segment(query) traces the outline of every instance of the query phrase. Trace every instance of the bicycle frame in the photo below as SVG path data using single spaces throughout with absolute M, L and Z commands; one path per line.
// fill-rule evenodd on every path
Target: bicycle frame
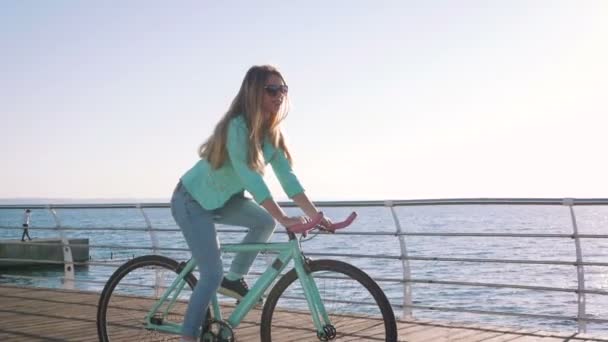
M 237 244 L 225 244 L 221 246 L 221 252 L 278 252 L 279 254 L 252 286 L 247 295 L 240 300 L 226 321 L 233 328 L 237 327 L 245 316 L 258 302 L 265 292 L 279 276 L 281 272 L 292 260 L 302 286 L 315 327 L 318 333 L 322 333 L 324 326 L 330 324 L 329 318 L 315 282 L 307 270 L 306 262 L 298 240 L 290 236 L 289 242 L 283 243 Z M 155 304 L 145 317 L 146 328 L 173 334 L 181 334 L 181 324 L 164 321 L 160 324 L 156 324 L 153 319 L 163 304 L 171 297 L 162 315 L 164 319 L 173 306 L 186 283 L 185 278 L 187 274 L 193 271 L 196 265 L 193 259 L 190 259 L 178 276 Z M 222 320 L 219 302 L 216 293 L 212 298 L 211 307 L 214 320 Z

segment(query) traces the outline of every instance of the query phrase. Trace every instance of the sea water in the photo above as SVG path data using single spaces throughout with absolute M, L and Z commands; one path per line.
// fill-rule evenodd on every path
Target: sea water
M 409 260 L 410 277 L 415 280 L 446 281 L 554 287 L 572 289 L 578 288 L 575 241 L 571 238 L 534 237 L 404 236 L 405 251 L 409 257 L 563 261 L 573 263 L 566 265 L 419 260 Z M 414 318 L 560 331 L 576 331 L 576 323 L 570 320 L 555 320 L 462 313 L 459 309 L 576 317 L 578 312 L 577 294 L 570 292 L 554 292 L 520 289 L 421 283 L 411 283 L 413 305 L 452 308 L 458 310 L 445 312 L 413 308 Z M 185 251 L 158 251 L 179 260 L 186 260 L 190 257 L 185 242 L 176 225 L 168 208 L 143 209 L 156 231 L 155 239 L 148 231 L 116 231 L 102 228 L 145 228 L 147 223 L 139 209 L 56 209 L 61 226 L 84 228 L 80 230 L 64 232 L 69 238 L 84 237 L 89 239 L 91 262 L 117 265 L 135 256 L 153 253 L 149 248 L 154 238 L 160 248 L 181 248 Z M 404 233 L 469 233 L 572 234 L 573 226 L 569 208 L 564 206 L 484 205 L 439 205 L 394 208 Z M 380 207 L 336 208 L 322 208 L 328 216 L 335 220 L 343 219 L 352 211 L 358 211 L 358 218 L 348 232 L 384 232 L 392 235 L 320 235 L 303 245 L 307 253 L 359 254 L 391 258 L 336 257 L 359 267 L 376 279 L 403 279 L 404 271 L 402 261 L 398 259 L 402 252 L 393 217 L 389 208 Z M 24 269 L 0 269 L 0 283 L 50 287 L 61 287 L 62 267 L 41 267 Z M 608 206 L 578 206 L 574 208 L 579 234 L 608 234 Z M 100 291 L 115 268 L 101 265 L 91 265 L 76 268 L 76 289 Z M 584 238 L 581 242 L 583 261 L 608 263 L 608 239 Z M 585 286 L 587 290 L 608 291 L 608 266 L 584 266 Z M 608 295 L 586 294 L 586 313 L 588 318 L 608 319 Z M 379 282 L 394 306 L 396 314 L 401 317 L 404 289 L 401 282 Z M 23 209 L 0 209 L 0 227 L 21 227 Z M 55 227 L 55 221 L 48 210 L 37 209 L 32 212 L 31 227 Z M 239 242 L 243 235 L 242 228 L 221 226 L 217 229 L 237 231 L 219 233 L 221 243 Z M 22 229 L 0 229 L 0 239 L 20 239 Z M 58 231 L 32 229 L 29 234 L 35 238 L 58 237 Z M 608 333 L 608 324 L 588 323 L 588 333 Z M 252 273 L 261 272 L 268 265 L 269 257 L 261 256 L 253 266 Z M 272 241 L 287 241 L 287 236 L 278 227 Z M 231 255 L 224 255 L 224 264 L 229 265 Z M 287 208 L 289 215 L 299 214 L 296 209 Z M 94 246 L 126 246 L 121 248 L 94 247 Z M 79 280 L 91 280 L 99 283 L 87 283 Z M 44 277 L 40 279 L 26 278 L 31 276 Z

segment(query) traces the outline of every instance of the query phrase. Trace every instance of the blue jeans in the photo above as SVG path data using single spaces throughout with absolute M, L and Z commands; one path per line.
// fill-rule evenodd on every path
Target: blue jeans
M 242 243 L 263 243 L 269 240 L 276 226 L 275 221 L 270 214 L 251 199 L 244 197 L 243 193 L 236 194 L 227 201 L 223 207 L 213 210 L 206 210 L 190 195 L 180 182 L 175 189 L 171 202 L 171 210 L 174 218 L 181 230 L 199 269 L 200 275 L 199 280 L 192 293 L 184 319 L 182 334 L 186 336 L 196 336 L 202 324 L 206 310 L 209 305 L 212 296 L 220 286 L 223 276 L 223 266 L 220 253 L 220 245 L 215 228 L 215 222 L 219 223 L 250 228 Z M 246 276 L 258 253 L 258 252 L 236 253 L 229 271 Z

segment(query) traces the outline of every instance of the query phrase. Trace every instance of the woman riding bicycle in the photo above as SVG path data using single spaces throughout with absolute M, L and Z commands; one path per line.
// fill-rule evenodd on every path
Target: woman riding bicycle
M 185 316 L 182 333 L 182 341 L 195 341 L 212 295 L 217 291 L 240 299 L 249 291 L 244 279 L 258 252 L 236 253 L 228 274 L 224 276 L 218 240 L 215 229 L 215 223 L 248 227 L 248 231 L 242 243 L 267 243 L 275 228 L 275 220 L 286 227 L 305 222 L 305 216 L 289 217 L 274 200 L 262 177 L 266 163 L 270 163 L 284 191 L 302 210 L 308 218 L 316 215 L 318 211 L 309 199 L 291 168 L 292 160 L 279 125 L 288 113 L 287 86 L 280 72 L 272 66 L 252 66 L 246 74 L 239 91 L 226 113 L 216 126 L 212 134 L 199 150 L 200 160 L 182 176 L 173 194 L 171 205 L 172 214 L 181 229 L 200 271 L 200 279 L 192 293 Z M 325 217 L 320 225 L 327 227 L 331 226 L 331 221 Z M 253 200 L 244 196 L 245 189 L 253 196 Z

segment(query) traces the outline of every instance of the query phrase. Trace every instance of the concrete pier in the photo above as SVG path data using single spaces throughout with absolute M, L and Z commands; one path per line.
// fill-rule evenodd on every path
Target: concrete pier
M 64 256 L 61 239 L 34 239 L 29 241 L 13 240 L 0 240 L 0 267 L 5 268 L 5 267 L 42 266 L 46 265 L 53 266 L 63 265 L 64 260 Z M 89 260 L 89 238 L 78 238 L 76 239 L 69 239 L 68 242 L 71 248 L 72 256 L 74 262 L 84 262 Z

